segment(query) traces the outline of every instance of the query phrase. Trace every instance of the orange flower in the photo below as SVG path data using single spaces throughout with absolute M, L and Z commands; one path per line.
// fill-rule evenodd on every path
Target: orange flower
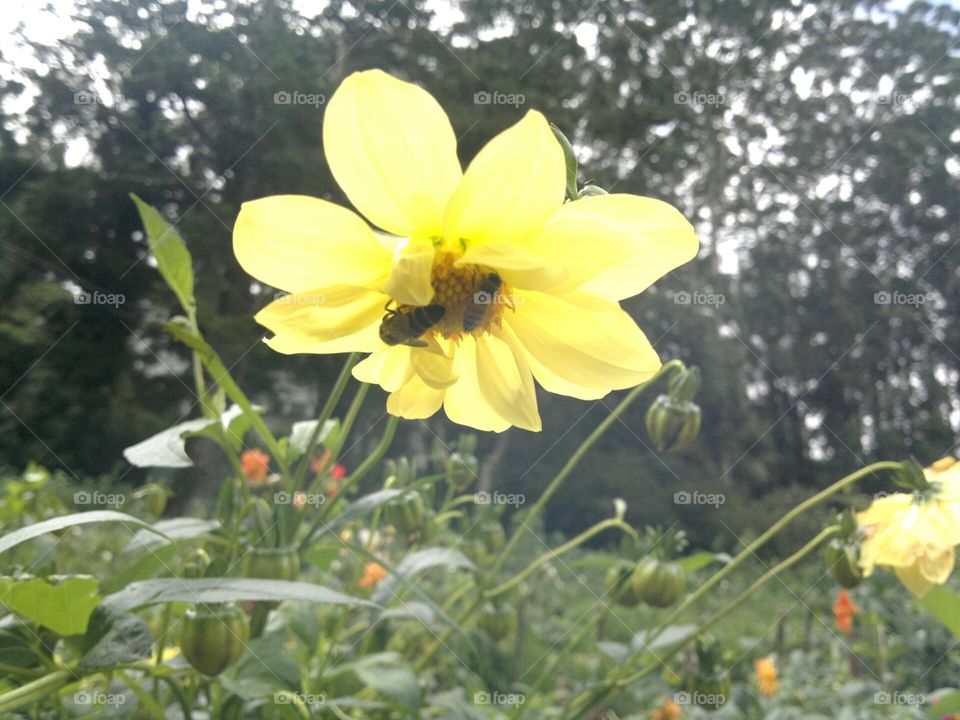
M 755 671 L 757 681 L 761 694 L 768 696 L 776 695 L 778 688 L 778 680 L 777 671 L 772 657 L 758 659 L 755 663 Z
M 251 449 L 243 452 L 241 458 L 241 470 L 244 476 L 249 480 L 250 484 L 256 487 L 262 484 L 264 479 L 268 475 L 270 456 L 258 449 Z
M 372 589 L 388 575 L 387 571 L 380 564 L 373 562 L 367 562 L 364 567 L 364 574 L 359 584 L 361 588 L 368 590 Z
M 325 449 L 322 455 L 311 462 L 311 469 L 316 475 L 324 472 L 331 458 L 331 450 Z M 338 463 L 334 463 L 331 469 L 331 475 L 334 482 L 339 482 L 346 474 L 346 468 Z
M 296 492 L 293 497 L 293 503 L 294 507 L 298 510 L 302 510 L 306 503 L 306 494 L 302 492 Z
M 859 608 L 853 604 L 847 591 L 841 590 L 832 606 L 835 617 L 836 624 L 839 630 L 849 637 L 852 633 L 853 625 L 853 619 Z
M 335 463 L 331 471 L 331 475 L 334 482 L 340 482 L 346 474 L 346 468 L 338 463 Z
M 653 711 L 652 716 L 652 720 L 675 720 L 682 716 L 682 710 L 676 703 L 669 699 L 665 704 Z

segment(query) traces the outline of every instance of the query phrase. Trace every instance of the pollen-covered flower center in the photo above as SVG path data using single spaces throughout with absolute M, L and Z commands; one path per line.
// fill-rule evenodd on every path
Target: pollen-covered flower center
M 433 266 L 431 280 L 435 293 L 432 303 L 442 305 L 446 311 L 442 320 L 437 323 L 433 329 L 447 339 L 456 339 L 463 333 L 480 334 L 499 324 L 505 307 L 509 307 L 507 287 L 498 274 L 491 269 L 478 266 L 454 267 L 458 256 L 452 253 L 438 254 Z

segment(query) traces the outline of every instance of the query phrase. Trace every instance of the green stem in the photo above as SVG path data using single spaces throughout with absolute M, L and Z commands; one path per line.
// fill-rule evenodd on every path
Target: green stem
M 125 672 L 119 672 L 120 676 L 123 680 L 132 690 L 139 700 L 142 706 L 150 715 L 158 720 L 165 720 L 165 714 L 155 698 L 129 673 Z
M 526 568 L 512 578 L 485 592 L 484 595 L 489 598 L 501 594 L 518 584 L 544 564 L 577 547 L 608 528 L 619 528 L 639 542 L 641 537 L 633 528 L 618 518 L 611 518 L 592 527 L 565 543 L 540 556 Z
M 318 441 L 324 426 L 330 418 L 350 379 L 353 367 L 358 363 L 358 353 L 351 353 L 346 360 L 317 419 L 317 423 L 308 440 L 305 451 L 295 472 L 291 490 L 299 489 L 305 477 Z
M 617 406 L 594 430 L 573 454 L 562 469 L 554 478 L 523 518 L 523 523 L 528 524 L 537 517 L 547 503 L 593 445 L 626 410 L 642 392 L 659 379 L 684 366 L 680 360 L 672 360 L 661 367 L 657 374 L 647 381 L 633 388 Z M 522 534 L 517 530 L 513 535 L 494 564 L 491 573 L 496 572 L 513 551 Z
M 61 670 L 45 676 L 0 695 L 0 715 L 11 713 L 18 709 L 42 700 L 55 693 L 76 677 L 70 670 Z

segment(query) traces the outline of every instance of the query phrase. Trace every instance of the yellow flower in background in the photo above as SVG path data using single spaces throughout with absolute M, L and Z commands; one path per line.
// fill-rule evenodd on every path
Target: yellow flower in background
M 955 560 L 955 546 L 960 544 L 960 464 L 953 457 L 941 459 L 923 471 L 931 487 L 921 496 L 917 494 L 897 493 L 876 499 L 865 511 L 857 514 L 857 520 L 865 535 L 860 554 L 860 564 L 868 577 L 876 566 L 891 567 L 906 587 L 915 595 L 922 596 L 935 584 L 944 584 L 952 571 Z
M 758 659 L 755 663 L 755 671 L 757 683 L 761 694 L 767 696 L 771 696 L 776 694 L 778 690 L 778 677 L 776 667 L 772 657 Z
M 446 114 L 429 92 L 375 69 L 349 75 L 330 99 L 323 121 L 324 152 L 336 181 L 363 216 L 321 199 L 294 195 L 268 197 L 243 204 L 234 231 L 234 251 L 242 267 L 257 279 L 289 293 L 266 307 L 255 318 L 274 334 L 266 343 L 280 353 L 371 353 L 353 369 L 356 379 L 379 385 L 389 392 L 388 412 L 410 419 L 430 417 L 442 407 L 452 421 L 484 430 L 541 429 L 533 378 L 548 391 L 588 400 L 646 381 L 660 368 L 660 359 L 644 335 L 619 304 L 696 255 L 699 243 L 691 225 L 671 205 L 654 199 L 625 194 L 593 196 L 565 204 L 565 164 L 563 152 L 543 115 L 533 110 L 487 143 L 463 173 L 456 152 L 456 137 Z

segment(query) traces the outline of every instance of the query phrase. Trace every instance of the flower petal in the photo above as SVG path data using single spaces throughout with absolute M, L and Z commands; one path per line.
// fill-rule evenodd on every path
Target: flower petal
M 381 343 L 381 347 L 373 352 L 366 358 L 354 366 L 352 373 L 357 380 L 371 384 L 378 385 L 388 392 L 395 392 L 407 381 L 414 372 L 410 359 L 412 347 L 402 345 L 388 346 Z
M 454 357 L 453 370 L 460 376 L 456 383 L 446 389 L 443 403 L 445 412 L 451 421 L 484 431 L 500 432 L 509 428 L 511 424 L 494 410 L 481 393 L 477 362 L 477 345 L 473 336 L 467 334 L 462 339 Z
M 563 283 L 570 275 L 566 267 L 541 255 L 535 255 L 519 245 L 496 242 L 470 245 L 462 256 L 453 264 L 457 267 L 475 265 L 484 266 L 495 269 L 509 287 L 538 290 L 549 290 Z
M 897 576 L 905 587 L 913 594 L 918 597 L 922 597 L 932 588 L 934 583 L 929 580 L 921 571 L 917 564 L 907 567 L 896 567 L 895 570 Z
M 480 336 L 476 342 L 478 376 L 481 394 L 494 410 L 513 425 L 524 429 L 539 432 L 542 428 L 537 403 L 536 392 L 531 371 L 510 328 L 501 328 L 500 336 L 489 334 Z
M 434 257 L 434 246 L 429 240 L 400 238 L 393 250 L 393 259 L 388 276 L 379 289 L 385 294 L 395 299 L 398 303 L 419 306 L 430 304 L 435 292 L 431 282 L 431 274 Z
M 390 254 L 363 219 L 351 211 L 321 199 L 297 195 L 278 195 L 244 203 L 236 221 L 233 235 L 234 251 L 240 264 L 250 275 L 276 288 L 295 293 L 335 284 L 369 285 L 385 276 L 389 268 Z
M 519 242 L 538 230 L 562 205 L 565 192 L 565 164 L 563 152 L 543 115 L 531 110 L 517 123 L 492 139 L 474 158 L 449 202 L 444 219 L 444 236 L 448 243 L 459 243 L 462 238 L 470 242 Z
M 379 324 L 387 298 L 379 293 L 356 287 L 341 285 L 285 296 L 268 305 L 255 316 L 255 320 L 275 333 L 275 337 L 267 341 L 268 345 L 279 352 L 288 354 L 301 353 L 330 353 L 350 351 L 370 352 L 383 345 L 378 336 Z
M 347 77 L 329 100 L 324 118 L 323 139 L 326 157 L 335 179 L 357 209 L 376 225 L 394 234 L 406 236 L 437 237 L 441 235 L 444 209 L 462 174 L 456 152 L 456 136 L 444 111 L 429 93 L 416 85 L 399 80 L 378 69 L 354 73 Z
M 583 293 L 569 293 L 561 296 L 529 291 L 516 294 L 515 312 L 503 314 L 504 323 L 514 331 L 525 352 L 531 368 L 538 382 L 548 391 L 584 399 L 597 399 L 611 390 L 632 387 L 647 380 L 657 372 L 661 364 L 658 356 L 643 333 L 617 303 L 608 301 Z
M 386 408 L 390 414 L 408 419 L 425 419 L 435 414 L 441 407 L 444 397 L 444 390 L 431 388 L 418 375 L 413 374 L 402 387 L 388 396 Z
M 668 272 L 697 256 L 699 242 L 692 225 L 671 205 L 655 199 L 625 194 L 612 194 L 603 196 L 593 196 L 563 205 L 538 233 L 530 239 L 527 247 L 530 252 L 563 265 L 570 271 L 567 281 L 552 291 L 561 292 L 577 288 L 610 300 L 620 300 L 640 293 Z
M 454 384 L 459 376 L 453 371 L 453 358 L 444 354 L 435 340 L 431 340 L 431 346 L 424 348 L 414 348 L 410 356 L 411 363 L 417 374 L 427 386 L 437 389 L 444 389 Z

